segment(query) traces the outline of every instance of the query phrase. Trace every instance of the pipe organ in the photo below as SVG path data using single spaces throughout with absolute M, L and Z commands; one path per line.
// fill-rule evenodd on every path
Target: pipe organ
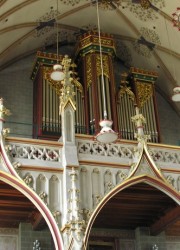
M 47 133 L 56 134 L 61 133 L 61 124 L 59 112 L 59 105 L 60 107 L 59 97 L 57 93 L 56 94 L 56 89 L 51 86 L 46 76 L 46 73 L 49 69 L 49 67 L 44 66 L 43 69 L 43 73 L 42 96 L 42 129 L 43 133 Z
M 134 109 L 135 101 L 135 96 L 130 87 L 127 86 L 127 82 L 128 83 L 124 77 L 126 78 L 127 76 L 127 74 L 123 74 L 123 77 L 122 77 L 120 89 L 117 94 L 117 109 L 118 123 L 118 127 L 120 132 L 121 138 L 129 140 L 134 140 L 134 137 L 135 127 L 133 122 L 132 124 L 131 117 L 135 115 L 135 107 Z
M 114 82 L 113 59 L 115 56 L 115 44 L 112 36 L 105 34 L 101 34 L 102 64 L 101 68 L 101 57 L 98 33 L 91 31 L 80 36 L 76 48 L 75 57 L 78 65 L 78 69 L 82 84 L 77 79 L 75 69 L 76 66 L 73 62 L 70 66 L 72 80 L 72 85 L 76 107 L 75 116 L 75 133 L 96 135 L 100 129 L 99 122 L 104 119 L 105 104 L 106 105 L 107 119 L 113 121 L 113 130 L 120 133 L 120 138 L 130 140 L 134 140 L 135 127 L 130 118 L 135 115 L 135 107 L 136 105 L 147 121 L 144 127 L 144 133 L 151 135 L 151 142 L 160 142 L 158 119 L 156 104 L 155 91 L 154 84 L 157 79 L 157 73 L 132 67 L 130 68 L 129 72 L 122 74 L 120 88 Z M 61 117 L 59 112 L 61 105 L 61 96 L 63 91 L 63 82 L 53 82 L 49 76 L 53 66 L 57 60 L 57 55 L 38 51 L 31 78 L 34 82 L 34 99 L 33 122 L 34 125 L 33 134 L 35 138 L 45 138 L 56 139 L 60 137 L 61 133 Z M 59 61 L 63 61 L 63 56 L 59 56 Z
M 33 137 L 35 138 L 54 139 L 58 139 L 61 134 L 61 124 L 60 107 L 61 105 L 60 100 L 60 96 L 62 92 L 63 82 L 54 82 L 50 79 L 49 75 L 52 69 L 52 65 L 56 63 L 57 59 L 56 54 L 41 52 L 37 52 L 37 55 L 32 74 L 31 78 L 34 82 L 34 96 L 33 119 Z M 74 69 L 76 66 L 75 64 L 71 64 L 71 76 L 73 79 L 72 83 L 73 85 L 73 91 L 75 94 L 76 111 L 75 112 L 75 129 L 76 133 L 85 133 L 85 126 L 84 103 L 84 91 L 82 86 L 76 77 L 76 73 Z M 62 61 L 63 57 L 61 55 L 58 60 Z
M 115 88 L 113 68 L 113 57 L 115 54 L 115 46 L 114 41 L 112 37 L 106 34 L 101 35 L 102 58 L 103 70 L 103 77 L 102 72 L 100 60 L 100 51 L 99 38 L 96 32 L 91 31 L 85 34 L 79 38 L 78 44 L 76 50 L 76 58 L 78 62 L 78 65 L 82 72 L 82 81 L 84 84 L 85 98 L 86 108 L 85 112 L 86 124 L 86 129 L 87 133 L 92 134 L 96 134 L 100 129 L 99 125 L 99 121 L 104 118 L 104 101 L 106 105 L 107 119 L 113 120 L 113 129 L 117 131 L 117 113 L 115 99 Z M 103 94 L 102 76 L 104 79 L 104 83 L 105 97 Z
M 122 77 L 121 86 L 118 95 L 117 110 L 118 108 L 118 123 L 120 132 L 123 139 L 127 139 L 134 140 L 134 134 L 135 128 L 133 123 L 132 125 L 131 117 L 135 114 L 135 110 L 134 106 L 138 106 L 141 112 L 146 119 L 146 123 L 144 127 L 144 133 L 151 135 L 151 141 L 156 143 L 160 141 L 159 131 L 158 118 L 156 106 L 156 102 L 154 84 L 157 78 L 157 72 L 148 71 L 132 67 L 131 66 L 129 74 L 123 74 Z

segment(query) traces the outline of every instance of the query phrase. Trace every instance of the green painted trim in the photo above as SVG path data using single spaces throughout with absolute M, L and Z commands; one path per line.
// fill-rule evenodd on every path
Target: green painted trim
M 94 45 L 92 44 L 84 48 L 78 50 L 76 56 L 77 57 L 81 56 L 79 57 L 81 57 L 85 55 L 93 52 L 95 53 L 95 52 L 99 53 L 100 51 L 100 46 L 98 45 Z M 103 53 L 107 54 L 111 54 L 112 56 L 116 56 L 116 53 L 115 48 L 111 47 L 107 47 L 101 46 L 102 52 Z
M 39 69 L 40 65 L 48 65 L 46 66 L 50 65 L 49 66 L 53 65 L 58 61 L 55 59 L 50 58 L 46 58 L 38 56 L 37 55 L 37 59 L 36 60 L 33 68 L 32 71 L 30 78 L 32 80 L 34 80 L 36 76 Z
M 151 81 L 156 81 L 158 77 L 157 76 L 145 75 L 141 74 L 143 75 L 135 73 L 134 73 L 132 73 L 133 77 L 136 79 L 147 81 L 153 82 Z

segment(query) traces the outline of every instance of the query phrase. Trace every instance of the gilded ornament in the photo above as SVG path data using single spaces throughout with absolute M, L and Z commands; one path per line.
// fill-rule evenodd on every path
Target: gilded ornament
M 94 206 L 97 206 L 99 204 L 103 197 L 99 194 L 95 194 L 94 196 L 93 194 L 94 202 Z
M 21 163 L 17 162 L 13 162 L 13 166 L 16 170 L 17 169 L 21 167 Z
M 135 102 L 135 96 L 131 89 L 131 87 L 127 87 L 127 86 L 129 82 L 127 80 L 127 76 L 128 76 L 126 72 L 125 72 L 121 74 L 122 80 L 121 78 L 121 83 L 119 93 L 119 97 L 122 97 L 120 98 L 124 97 L 125 93 L 126 94 L 130 97 L 128 98 L 134 102 Z
M 127 93 L 129 97 L 129 99 L 133 101 L 134 103 L 135 101 L 135 96 L 133 92 L 132 92 L 130 87 L 122 86 L 121 87 L 121 88 L 119 92 L 119 97 L 123 98 L 125 93 Z
M 140 157 L 140 155 L 142 152 L 142 147 L 147 141 L 148 140 L 150 139 L 150 135 L 145 135 L 144 132 L 144 125 L 146 122 L 146 120 L 144 116 L 140 113 L 139 112 L 139 108 L 137 107 L 135 108 L 136 114 L 136 115 L 132 117 L 131 118 L 132 122 L 135 123 L 136 129 L 137 127 L 137 131 L 134 135 L 134 139 L 135 137 L 139 143 L 137 148 L 138 149 L 134 151 L 134 156 L 136 156 L 136 158 Z
M 45 181 L 45 176 L 42 174 L 40 174 L 38 178 L 39 178 L 40 181 Z
M 139 123 L 141 123 L 141 125 L 145 124 L 146 122 L 146 120 L 142 114 L 137 114 L 131 118 L 132 122 L 133 122 L 137 125 L 135 126 L 139 126 Z
M 124 181 L 127 177 L 127 173 L 126 175 L 122 170 L 119 170 L 117 174 L 118 177 L 120 181 Z
M 3 104 L 3 98 L 0 98 L 0 119 L 4 119 L 4 116 L 7 115 L 7 116 L 11 115 L 10 110 L 5 108 L 5 106 Z
M 52 214 L 56 221 L 56 222 L 58 226 L 58 218 L 61 214 L 59 210 L 58 212 L 57 210 L 53 212 L 52 213 Z
M 102 55 L 103 70 L 104 74 L 106 77 L 110 78 L 109 66 L 108 61 L 108 55 Z M 97 75 L 98 77 L 101 76 L 102 72 L 101 65 L 101 60 L 100 55 L 96 55 L 96 65 Z
M 169 174 L 166 178 L 166 179 L 170 185 L 174 186 L 174 178 L 170 175 Z
M 43 191 L 39 193 L 39 196 L 43 202 L 47 205 L 47 200 L 46 202 L 47 194 Z
M 146 83 L 138 81 L 135 82 L 135 83 L 137 90 L 137 97 L 136 95 L 138 105 L 139 107 L 143 107 L 143 106 L 150 98 L 153 94 L 153 88 L 151 83 Z
M 32 188 L 33 180 L 33 179 L 32 175 L 28 174 L 27 174 L 23 180 L 26 184 L 28 186 Z
M 92 75 L 92 65 L 91 61 L 92 55 L 90 54 L 89 53 L 86 57 L 86 63 L 85 61 L 86 65 L 86 70 L 87 68 L 86 73 L 86 77 L 87 85 L 89 88 L 92 84 L 92 78 L 93 80 Z
M 77 51 L 79 54 L 79 51 L 82 51 L 82 53 L 87 53 L 87 52 L 86 48 L 90 49 L 87 51 L 92 50 L 95 51 L 99 51 L 99 40 L 98 35 L 96 31 L 90 31 L 80 37 L 79 41 L 79 45 Z M 115 53 L 115 49 L 114 40 L 113 40 L 111 35 L 105 34 L 103 32 L 101 39 L 101 43 L 103 47 L 102 49 L 111 51 L 111 53 Z
M 6 138 L 10 132 L 10 129 L 8 128 L 3 128 L 2 133 L 3 137 Z
M 101 43 L 103 47 L 103 45 L 106 46 L 112 46 L 113 45 L 112 40 L 113 39 L 109 40 L 111 39 L 105 39 L 101 38 Z M 99 44 L 99 38 L 94 36 L 93 39 L 93 43 L 98 44 Z
M 92 38 L 88 37 L 86 38 L 82 40 L 81 39 L 80 46 L 81 48 L 85 48 L 86 47 L 90 44 L 91 44 L 91 39 Z
M 150 8 L 150 4 L 149 0 L 140 0 L 141 7 L 145 9 L 146 9 Z
M 108 181 L 104 183 L 105 189 L 105 193 L 107 193 L 111 191 L 114 187 L 113 183 L 110 181 Z

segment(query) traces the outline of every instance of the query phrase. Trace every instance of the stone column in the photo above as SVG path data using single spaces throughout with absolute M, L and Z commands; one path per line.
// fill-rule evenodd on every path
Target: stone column
M 59 140 L 63 142 L 62 155 L 62 164 L 64 168 L 63 175 L 63 197 L 64 205 L 62 215 L 62 232 L 64 243 L 64 249 L 71 249 L 78 250 L 82 249 L 82 244 L 84 235 L 83 232 L 83 228 L 84 222 L 81 218 L 80 204 L 79 197 L 79 177 L 78 179 L 79 171 L 79 165 L 77 147 L 75 141 L 75 116 L 76 104 L 74 98 L 74 88 L 72 82 L 71 73 L 69 69 L 71 61 L 66 55 L 62 63 L 64 66 L 65 78 L 63 81 L 63 86 L 60 98 L 60 110 L 62 125 L 62 136 Z

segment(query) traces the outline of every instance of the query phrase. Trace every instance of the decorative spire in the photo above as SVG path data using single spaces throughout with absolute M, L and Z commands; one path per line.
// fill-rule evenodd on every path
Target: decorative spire
M 60 113 L 62 112 L 62 108 L 66 106 L 67 102 L 70 101 L 74 109 L 75 109 L 75 102 L 74 95 L 75 97 L 74 87 L 72 83 L 74 79 L 73 78 L 72 76 L 71 76 L 73 72 L 71 70 L 70 72 L 71 60 L 66 54 L 65 57 L 63 59 L 62 64 L 64 67 L 65 78 L 64 79 L 62 82 L 63 87 L 62 88 L 60 96 Z
M 77 181 L 78 175 L 77 171 L 73 167 L 71 172 L 69 173 L 71 180 L 71 188 L 69 191 L 70 197 L 69 201 L 70 205 L 69 213 L 70 215 L 70 219 L 69 223 L 70 229 L 76 240 L 78 241 L 82 240 L 82 238 L 84 234 L 85 226 L 85 222 L 82 218 L 82 214 L 83 212 L 84 211 L 80 210 L 80 203 L 79 194 L 80 190 L 78 189 L 77 188 Z
M 145 135 L 144 132 L 144 125 L 146 122 L 146 120 L 143 115 L 139 113 L 139 109 L 137 106 L 135 109 L 136 115 L 130 118 L 133 120 L 131 121 L 135 123 L 137 129 L 137 133 L 135 133 L 135 139 L 136 137 L 139 142 L 143 141 L 147 141 L 147 139 L 150 139 L 150 135 Z

